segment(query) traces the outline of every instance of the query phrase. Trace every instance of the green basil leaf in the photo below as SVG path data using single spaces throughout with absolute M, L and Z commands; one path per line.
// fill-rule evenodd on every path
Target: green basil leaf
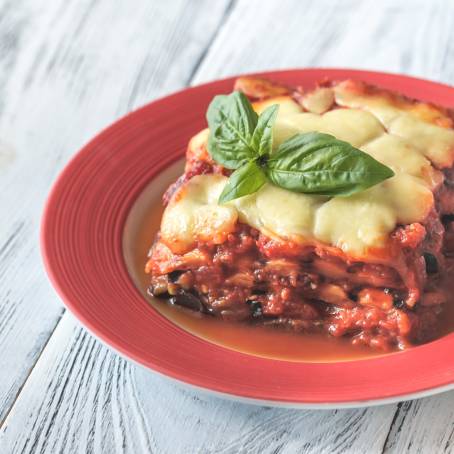
M 239 167 L 246 161 L 254 158 L 256 155 L 251 145 L 252 137 L 259 118 L 252 108 L 251 104 L 244 94 L 239 92 L 235 92 L 229 95 L 221 95 L 214 98 L 209 107 L 207 113 L 207 118 L 210 131 L 208 142 L 208 150 L 215 161 L 229 169 L 235 169 Z
M 257 191 L 265 184 L 267 180 L 265 175 L 261 168 L 253 161 L 249 161 L 232 173 L 224 189 L 219 198 L 219 203 L 222 204 L 234 199 L 251 194 Z
M 251 144 L 255 151 L 261 156 L 270 154 L 272 150 L 273 134 L 273 126 L 279 109 L 279 105 L 275 104 L 270 106 L 261 113 L 258 119 L 258 122 L 253 134 Z
M 299 134 L 282 143 L 267 163 L 265 171 L 269 179 L 276 185 L 292 191 L 306 193 L 334 196 L 346 196 L 366 189 L 394 175 L 393 171 L 367 154 L 347 143 L 327 134 L 312 132 L 311 133 Z

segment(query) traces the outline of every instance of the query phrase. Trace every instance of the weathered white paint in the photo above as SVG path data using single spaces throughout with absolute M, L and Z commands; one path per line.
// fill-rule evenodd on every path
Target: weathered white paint
M 394 453 L 398 454 L 405 453 L 411 454 L 418 453 L 450 453 L 454 452 L 454 392 L 449 392 L 433 397 L 400 404 L 395 416 L 392 426 L 385 448 L 385 453 Z
M 280 410 L 249 406 L 195 394 L 120 359 L 91 338 L 66 313 L 51 336 L 62 311 L 41 270 L 36 244 L 38 218 L 48 186 L 69 155 L 97 130 L 127 110 L 181 86 L 236 73 L 296 66 L 344 66 L 402 72 L 452 83 L 454 72 L 454 4 L 448 0 L 382 0 L 253 1 L 217 2 L 184 0 L 120 2 L 71 1 L 51 0 L 47 2 L 0 0 L 0 137 L 15 154 L 0 170 L 0 206 L 8 218 L 0 224 L 0 416 L 8 414 L 0 433 L 0 452 L 127 452 L 190 453 L 194 452 L 251 453 L 336 452 L 361 453 L 397 452 L 451 452 L 454 392 L 410 403 L 357 410 L 321 411 Z M 21 385 L 23 389 L 11 409 Z
M 129 2 L 98 2 L 90 0 L 38 2 L 34 0 L 0 0 L 0 323 L 0 425 L 64 311 L 44 274 L 39 252 L 38 231 L 43 204 L 52 182 L 70 156 L 98 131 L 120 115 L 150 99 L 184 86 L 216 31 L 228 4 L 227 0 L 213 5 L 208 0 L 200 1 L 189 9 L 185 0 L 162 2 L 136 1 L 134 6 Z M 209 4 L 210 14 L 206 14 Z
M 380 453 L 392 419 L 394 406 L 375 407 L 370 409 L 330 411 L 309 411 L 265 408 L 232 402 L 203 394 L 198 395 L 144 369 L 128 363 L 109 351 L 78 326 L 68 313 L 62 319 L 5 424 L 3 442 L 15 452 L 75 452 L 188 453 L 211 452 L 233 453 L 242 452 L 266 453 L 281 452 L 344 452 L 359 451 L 367 445 L 372 453 Z
M 265 2 L 244 0 L 238 2 L 203 61 L 194 78 L 195 83 L 235 74 L 273 69 L 311 66 L 316 67 L 349 67 L 401 73 L 452 83 L 454 79 L 454 43 L 453 39 L 454 21 L 453 3 L 449 0 L 316 0 L 291 1 L 287 0 Z

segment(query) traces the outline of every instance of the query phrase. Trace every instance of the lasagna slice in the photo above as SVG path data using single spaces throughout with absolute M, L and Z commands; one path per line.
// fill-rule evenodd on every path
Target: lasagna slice
M 145 271 L 151 275 L 150 294 L 167 298 L 171 303 L 224 319 L 279 327 L 300 332 L 326 333 L 332 336 L 349 338 L 353 344 L 361 344 L 385 350 L 400 349 L 432 339 L 437 335 L 437 319 L 447 298 L 444 283 L 446 260 L 454 246 L 451 223 L 454 211 L 454 134 L 452 113 L 445 109 L 356 81 L 324 82 L 311 91 L 287 88 L 262 79 L 243 77 L 237 80 L 234 89 L 243 92 L 250 100 L 257 114 L 273 104 L 280 105 L 274 129 L 273 148 L 298 133 L 316 131 L 330 134 L 353 145 L 392 169 L 395 176 L 362 192 L 346 197 L 331 197 L 291 192 L 268 183 L 257 192 L 221 205 L 217 202 L 231 172 L 213 161 L 207 149 L 208 130 L 203 130 L 189 141 L 184 174 L 169 188 L 164 197 L 165 208 L 159 233 L 150 251 Z

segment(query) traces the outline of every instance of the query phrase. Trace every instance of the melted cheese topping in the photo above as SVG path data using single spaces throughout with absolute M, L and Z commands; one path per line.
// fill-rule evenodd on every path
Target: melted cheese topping
M 198 241 L 209 243 L 221 243 L 225 241 L 227 235 L 234 230 L 238 217 L 238 212 L 234 207 L 225 205 L 221 206 L 216 203 L 227 181 L 226 177 L 215 175 L 200 175 L 194 177 L 186 184 L 180 188 L 172 198 L 163 214 L 160 233 L 162 239 L 174 253 L 181 254 L 186 252 L 194 247 Z
M 334 94 L 332 89 L 325 87 L 326 88 L 321 87 L 305 95 L 301 100 L 303 107 L 308 111 L 312 113 L 320 114 L 325 112 L 330 109 L 334 102 Z
M 374 116 L 367 112 L 357 109 L 335 109 L 321 115 L 310 113 L 300 113 L 288 115 L 277 119 L 275 126 L 275 145 L 277 146 L 283 141 L 289 138 L 296 133 L 316 131 L 333 135 L 339 139 L 347 141 L 357 148 L 384 133 L 384 128 Z M 292 131 L 291 135 L 286 132 L 291 129 Z
M 281 96 L 253 104 L 259 113 L 271 104 L 281 104 L 274 130 L 274 148 L 295 134 L 302 132 L 317 131 L 331 134 L 354 145 L 393 169 L 396 176 L 362 192 L 348 197 L 329 197 L 300 194 L 267 184 L 256 193 L 230 202 L 224 206 L 217 205 L 217 199 L 227 181 L 226 177 L 219 175 L 196 175 L 177 191 L 164 213 L 161 228 L 161 238 L 174 253 L 183 253 L 193 248 L 198 241 L 221 243 L 234 228 L 238 220 L 256 228 L 271 237 L 306 244 L 325 243 L 339 248 L 353 257 L 365 258 L 388 245 L 389 235 L 397 225 L 424 221 L 434 204 L 433 192 L 442 181 L 442 173 L 434 167 L 451 165 L 454 158 L 454 130 L 435 125 L 431 118 L 421 114 L 421 109 L 412 112 L 407 105 L 403 107 L 385 97 L 351 93 L 340 84 L 333 91 L 337 105 L 346 106 L 323 113 L 319 106 L 307 113 L 289 96 Z
M 406 139 L 421 153 L 425 155 L 436 167 L 443 168 L 452 166 L 454 159 L 454 130 L 442 127 L 435 124 L 439 114 L 437 109 L 426 104 L 400 103 L 392 102 L 389 97 L 372 94 L 359 93 L 355 90 L 351 90 L 349 82 L 344 82 L 334 88 L 336 104 L 350 108 L 360 108 L 373 114 L 387 129 L 389 133 Z

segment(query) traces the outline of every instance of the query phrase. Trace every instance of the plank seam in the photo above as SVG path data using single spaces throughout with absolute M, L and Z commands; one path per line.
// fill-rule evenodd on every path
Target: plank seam
M 388 444 L 390 440 L 391 433 L 398 418 L 402 408 L 403 404 L 403 402 L 399 402 L 397 405 L 393 418 L 389 427 L 389 429 L 382 448 L 381 454 L 385 454 L 386 451 L 388 451 Z
M 66 311 L 66 309 L 62 307 L 62 310 L 58 316 L 57 320 L 48 338 L 44 344 L 35 361 L 31 366 L 22 384 L 18 389 L 15 397 L 9 408 L 6 412 L 2 420 L 0 420 L 0 431 L 7 420 L 9 415 L 14 407 L 17 401 L 18 400 L 23 389 L 27 383 L 34 369 L 38 363 L 45 350 L 56 330 L 61 321 L 63 316 Z
M 204 62 L 210 50 L 221 33 L 222 29 L 224 28 L 227 23 L 229 18 L 232 14 L 233 10 L 237 3 L 237 0 L 230 0 L 225 9 L 220 21 L 220 25 L 213 35 L 211 42 L 201 53 L 199 57 L 190 72 L 188 78 L 187 76 L 186 85 L 191 85 L 196 76 L 199 69 Z
M 30 368 L 24 380 L 18 389 L 13 401 L 6 412 L 4 416 L 0 421 L 0 430 L 2 429 L 20 396 L 22 391 L 29 380 L 32 373 L 39 362 L 61 321 L 66 309 L 62 306 L 62 310 L 58 316 L 55 324 L 52 328 L 50 334 L 41 349 L 36 359 Z M 222 16 L 219 22 L 220 25 L 214 33 L 210 43 L 204 48 L 192 69 L 187 77 L 185 85 L 190 85 L 200 67 L 203 63 L 208 53 L 230 16 L 238 0 L 230 0 L 226 7 Z M 24 225 L 20 225 L 2 246 L 0 251 L 2 254 L 23 226 Z

